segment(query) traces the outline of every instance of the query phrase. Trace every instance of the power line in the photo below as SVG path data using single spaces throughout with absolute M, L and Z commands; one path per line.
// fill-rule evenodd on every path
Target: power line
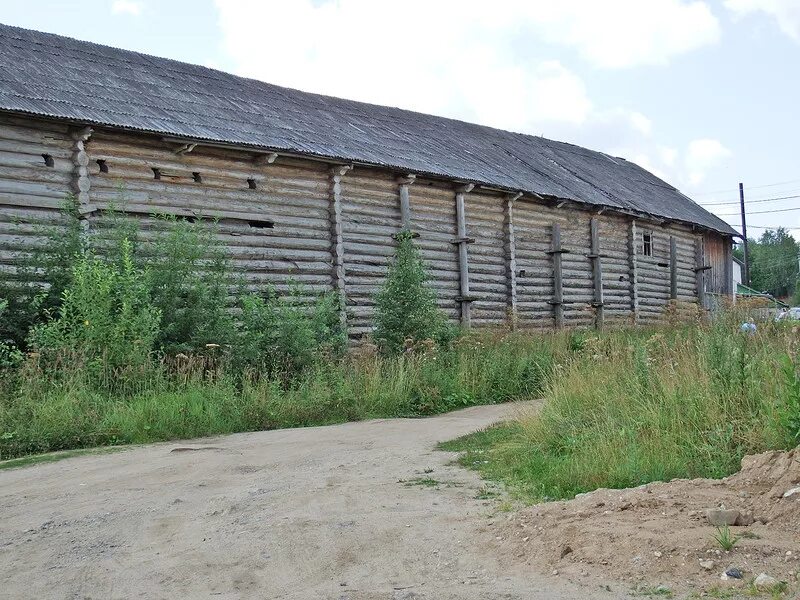
M 748 228 L 756 228 L 761 229 L 776 230 L 782 228 L 788 231 L 795 229 L 800 229 L 800 225 L 796 226 L 788 226 L 784 225 L 774 226 L 760 226 L 748 224 Z M 740 225 L 736 224 L 728 224 L 734 227 L 741 227 Z
M 800 210 L 800 207 L 796 207 L 792 208 L 778 209 L 759 211 L 754 211 L 746 213 L 749 215 L 760 214 L 779 213 L 784 212 L 795 211 Z M 723 213 L 716 216 L 737 216 L 741 213 Z
M 787 185 L 792 183 L 796 183 L 800 182 L 800 179 L 796 179 L 787 181 L 753 186 L 748 186 L 748 189 L 760 189 L 772 187 L 777 187 L 783 185 Z M 723 190 L 713 191 L 699 192 L 692 195 L 697 196 L 704 196 L 717 194 L 728 193 L 735 190 L 729 189 L 725 189 Z
M 784 196 L 778 197 L 760 198 L 751 200 L 747 200 L 746 204 L 769 202 L 783 200 L 800 198 L 800 194 L 796 195 Z M 719 202 L 699 204 L 704 207 L 709 206 L 734 205 L 741 204 L 739 200 L 734 201 Z

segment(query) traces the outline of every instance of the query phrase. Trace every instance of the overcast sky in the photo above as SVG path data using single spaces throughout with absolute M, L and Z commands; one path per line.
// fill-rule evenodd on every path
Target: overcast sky
M 204 65 L 300 89 L 431 113 L 576 143 L 632 160 L 665 179 L 733 224 L 738 224 L 738 205 L 717 203 L 738 201 L 738 181 L 744 181 L 750 205 L 748 226 L 787 226 L 800 236 L 800 197 L 774 201 L 770 198 L 800 195 L 800 0 L 483 0 L 406 0 L 395 2 L 372 0 L 98 0 L 87 2 L 60 0 L 0 0 L 0 21 Z

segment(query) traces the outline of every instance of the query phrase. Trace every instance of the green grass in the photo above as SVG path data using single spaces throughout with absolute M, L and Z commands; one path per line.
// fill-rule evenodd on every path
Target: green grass
M 42 454 L 30 455 L 24 457 L 0 461 L 0 470 L 22 468 L 40 464 L 50 463 L 78 456 L 90 455 L 108 453 L 122 450 L 125 448 L 117 447 L 109 447 L 105 448 L 96 448 L 60 451 L 56 452 Z
M 305 373 L 290 381 L 266 378 L 245 380 L 201 371 L 178 376 L 159 366 L 130 379 L 120 390 L 112 374 L 99 380 L 111 382 L 106 390 L 84 378 L 84 370 L 66 368 L 56 375 L 42 373 L 29 364 L 0 378 L 0 459 L 58 450 L 181 439 L 236 432 L 329 424 L 373 418 L 426 416 L 474 405 L 512 401 L 538 395 L 552 363 L 552 346 L 547 337 L 484 334 L 464 337 L 453 350 L 404 355 L 399 357 L 355 356 L 338 360 L 321 359 Z
M 740 540 L 741 536 L 734 535 L 731 531 L 729 526 L 726 525 L 722 527 L 718 527 L 712 537 L 715 542 L 720 546 L 720 548 L 727 552 L 731 551 Z
M 406 480 L 400 480 L 400 482 L 407 487 L 417 486 L 424 487 L 433 488 L 437 488 L 442 484 L 439 481 L 429 477 L 419 477 L 414 479 Z
M 621 488 L 684 477 L 723 477 L 737 470 L 742 456 L 767 450 L 793 447 L 797 442 L 797 332 L 790 328 L 765 323 L 753 337 L 737 332 L 740 315 L 732 314 L 711 326 L 689 326 L 658 331 L 625 331 L 575 336 L 570 352 L 558 357 L 544 390 L 545 402 L 540 412 L 440 445 L 445 450 L 461 452 L 459 463 L 479 471 L 486 479 L 504 482 L 513 496 L 527 502 L 566 498 L 602 487 Z

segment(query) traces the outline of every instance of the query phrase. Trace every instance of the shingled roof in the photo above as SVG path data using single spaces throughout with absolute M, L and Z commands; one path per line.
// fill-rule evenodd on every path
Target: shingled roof
M 0 24 L 0 110 L 174 136 L 353 162 L 525 192 L 691 223 L 731 235 L 736 233 L 727 223 L 705 210 L 670 185 L 631 162 L 574 145 L 445 118 L 293 90 L 199 66 L 54 35 Z

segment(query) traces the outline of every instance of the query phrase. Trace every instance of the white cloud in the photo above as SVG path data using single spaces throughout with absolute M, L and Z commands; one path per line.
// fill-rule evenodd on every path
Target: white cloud
M 685 157 L 685 165 L 688 175 L 688 180 L 691 185 L 696 185 L 702 182 L 705 178 L 709 170 L 713 169 L 721 164 L 733 153 L 718 140 L 705 138 L 701 139 L 692 140 L 688 145 Z
M 796 0 L 725 0 L 724 5 L 738 17 L 742 17 L 754 13 L 763 13 L 775 19 L 782 32 L 800 42 L 800 1 Z
M 632 159 L 674 183 L 689 180 L 681 152 L 658 144 L 653 138 L 654 125 L 647 116 L 629 107 L 597 106 L 582 78 L 561 60 L 555 60 L 543 49 L 567 45 L 592 65 L 617 68 L 666 63 L 673 57 L 718 39 L 719 24 L 704 2 L 681 0 L 560 0 L 497 0 L 492 4 L 476 0 L 407 0 L 401 4 L 363 0 L 216 0 L 226 56 L 238 74 L 298 89 L 409 109 L 572 142 Z M 692 158 L 694 177 L 702 177 L 703 165 Z
M 607 68 L 623 68 L 636 66 L 665 64 L 673 57 L 716 42 L 721 38 L 719 22 L 705 2 L 680 0 L 562 0 L 558 2 L 550 0 L 539 0 L 521 4 L 527 8 L 514 18 L 524 26 L 529 25 L 537 35 L 552 43 L 575 47 L 584 58 L 596 66 Z
M 536 131 L 543 121 L 584 122 L 592 108 L 582 80 L 558 62 L 513 52 L 514 24 L 502 12 L 478 2 L 455 6 L 452 2 L 427 2 L 410 0 L 401 7 L 364 0 L 342 0 L 336 3 L 301 0 L 291 1 L 217 0 L 224 46 L 240 74 L 299 89 L 465 119 L 516 130 Z M 424 18 L 402 17 L 425 14 Z
M 114 0 L 111 9 L 113 14 L 125 14 L 134 16 L 138 16 L 141 14 L 143 7 L 143 3 L 133 0 Z

